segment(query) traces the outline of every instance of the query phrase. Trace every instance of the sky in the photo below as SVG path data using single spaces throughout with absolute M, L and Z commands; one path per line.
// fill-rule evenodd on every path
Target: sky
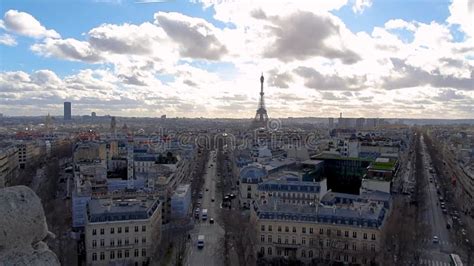
M 290 1 L 222 0 L 67 0 L 1 0 L 0 5 L 0 112 L 7 116 L 30 115 L 62 115 L 64 101 L 72 101 L 73 115 L 85 115 L 94 112 L 101 115 L 158 117 L 165 113 L 168 117 L 251 118 L 255 116 L 259 98 L 260 74 L 264 75 L 265 102 L 269 117 L 338 117 L 341 111 L 345 117 L 429 118 L 459 119 L 474 118 L 474 0 L 294 0 Z

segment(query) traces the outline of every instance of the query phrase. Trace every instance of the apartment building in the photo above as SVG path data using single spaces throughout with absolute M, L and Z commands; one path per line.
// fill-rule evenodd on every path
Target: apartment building
M 85 228 L 85 237 L 86 259 L 87 265 L 149 265 L 155 246 L 160 243 L 161 231 L 161 202 L 157 199 L 142 196 L 142 197 L 125 198 L 113 199 L 109 198 L 103 199 L 93 199 L 89 201 L 87 212 L 87 220 Z
M 306 264 L 335 262 L 348 263 L 355 263 L 366 265 L 377 260 L 377 256 L 381 246 L 381 238 L 384 222 L 388 215 L 389 201 L 389 195 L 384 193 L 385 197 L 378 197 L 378 201 L 372 201 L 369 196 L 361 197 L 355 195 L 345 198 L 341 194 L 335 195 L 329 193 L 320 204 L 296 204 L 283 201 L 276 197 L 263 199 L 256 203 L 251 210 L 251 218 L 257 230 L 256 248 L 257 256 L 269 261 L 275 258 L 291 258 L 296 259 Z
M 15 178 L 18 172 L 19 165 L 18 154 L 18 149 L 13 145 L 6 143 L 4 144 L 0 143 L 0 187 L 2 187 L 6 184 L 7 185 Z

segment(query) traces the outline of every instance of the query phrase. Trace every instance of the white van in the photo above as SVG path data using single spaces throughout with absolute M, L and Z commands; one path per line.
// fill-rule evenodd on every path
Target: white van
M 200 249 L 204 247 L 205 236 L 203 235 L 198 235 L 197 246 Z

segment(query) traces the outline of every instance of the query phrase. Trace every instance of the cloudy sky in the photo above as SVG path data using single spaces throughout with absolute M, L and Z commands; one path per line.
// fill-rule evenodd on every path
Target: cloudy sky
M 233 117 L 253 117 L 257 108 L 260 74 L 264 73 L 266 104 L 270 117 L 337 116 L 340 112 L 349 117 L 474 118 L 474 0 L 314 0 L 302 1 L 190 0 L 151 1 L 147 0 L 58 0 L 30 1 L 2 0 L 0 8 L 0 113 L 7 115 L 62 115 L 62 102 L 72 101 L 74 114 L 90 114 L 93 110 L 99 115 L 140 116 Z

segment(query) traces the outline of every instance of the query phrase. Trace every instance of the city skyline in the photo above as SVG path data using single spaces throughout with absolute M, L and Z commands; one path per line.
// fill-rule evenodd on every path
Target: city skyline
M 0 9 L 0 112 L 7 116 L 62 115 L 64 102 L 73 102 L 73 116 L 91 114 L 131 117 L 158 117 L 166 113 L 169 117 L 244 118 L 252 119 L 258 106 L 260 85 L 259 78 L 262 71 L 265 78 L 265 99 L 270 118 L 285 117 L 338 117 L 340 112 L 352 117 L 474 119 L 474 58 L 473 29 L 469 19 L 474 13 L 473 2 L 457 0 L 436 2 L 414 1 L 405 4 L 367 0 L 254 2 L 248 1 L 175 1 L 139 4 L 134 1 L 74 1 L 68 5 L 56 2 L 4 1 Z

